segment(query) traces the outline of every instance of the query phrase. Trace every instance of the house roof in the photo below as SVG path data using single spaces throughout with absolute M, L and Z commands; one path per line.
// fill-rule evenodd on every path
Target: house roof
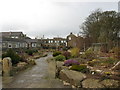
M 21 32 L 2 32 L 2 36 L 4 37 L 15 36 L 23 35 L 23 33 Z
M 3 37 L 2 40 L 2 42 L 5 41 L 18 42 L 27 42 L 23 39 L 19 39 L 11 38 L 7 38 Z
M 36 39 L 25 39 L 26 42 L 30 43 L 34 42 L 37 43 L 39 41 Z

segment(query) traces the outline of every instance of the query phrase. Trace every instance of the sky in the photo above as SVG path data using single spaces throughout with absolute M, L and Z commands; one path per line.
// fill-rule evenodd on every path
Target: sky
M 36 38 L 34 37 L 41 38 L 44 34 L 45 38 L 60 37 L 66 37 L 70 32 L 74 32 L 72 33 L 76 34 L 81 31 L 79 27 L 81 26 L 81 25 L 90 14 L 90 13 L 99 8 L 103 10 L 104 11 L 108 11 L 113 10 L 118 11 L 118 0 L 88 0 L 65 0 L 0 0 L 0 31 L 4 32 L 7 31 L 21 31 L 28 36 L 32 38 Z

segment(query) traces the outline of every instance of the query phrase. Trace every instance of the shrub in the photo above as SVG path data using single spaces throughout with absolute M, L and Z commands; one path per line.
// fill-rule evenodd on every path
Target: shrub
M 22 60 L 22 58 L 17 54 L 16 53 L 16 52 L 11 49 L 8 49 L 7 52 L 2 55 L 2 59 L 6 57 L 10 57 L 12 61 L 13 66 L 14 65 L 18 63 L 18 62 Z
M 64 61 L 65 60 L 65 56 L 61 55 L 59 55 L 55 57 L 55 60 L 58 61 Z
M 29 49 L 24 52 L 27 53 L 29 55 L 33 55 L 33 53 L 37 53 L 39 51 L 36 49 Z
M 79 55 L 79 48 L 73 48 L 69 51 L 71 51 L 71 56 L 74 57 L 78 57 Z
M 62 54 L 64 55 L 66 59 L 69 59 L 71 57 L 71 53 L 66 51 Z
M 56 51 L 54 52 L 53 53 L 53 57 L 55 57 L 61 54 L 61 52 L 60 51 Z
M 83 55 L 81 55 L 81 58 L 90 59 L 91 60 L 95 58 L 96 58 L 96 56 L 92 48 L 89 48 L 88 51 L 87 49 Z
M 32 50 L 28 50 L 25 52 L 29 55 L 33 55 L 33 51 Z
M 89 64 L 87 65 L 94 66 L 100 64 L 100 60 L 96 59 L 94 59 L 91 61 L 86 62 Z
M 78 61 L 74 60 L 66 60 L 64 63 L 65 67 L 66 66 L 79 65 L 80 63 Z
M 79 64 L 81 65 L 71 65 L 73 66 L 69 69 L 73 70 L 78 71 L 85 73 L 89 71 L 89 68 L 88 70 L 87 65 L 83 64 Z
M 115 47 L 109 52 L 111 52 L 115 53 L 116 57 L 116 58 L 120 59 L 120 48 L 116 47 Z
M 34 59 L 30 59 L 26 62 L 31 65 L 36 65 L 36 63 Z

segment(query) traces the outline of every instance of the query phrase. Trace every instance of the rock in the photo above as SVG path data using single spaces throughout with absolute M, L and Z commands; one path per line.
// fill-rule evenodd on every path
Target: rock
M 36 63 L 34 59 L 29 59 L 28 58 L 27 63 L 31 65 L 36 65 Z
M 37 55 L 32 58 L 36 59 L 40 58 L 40 55 Z
M 101 80 L 101 84 L 102 84 L 107 88 L 115 88 L 119 87 L 119 81 L 111 79 L 106 79 L 102 81 Z
M 58 61 L 56 63 L 56 77 L 59 77 L 59 74 L 62 69 L 67 69 L 68 71 L 69 67 L 63 66 L 64 62 Z
M 28 64 L 25 62 L 19 62 L 17 65 L 18 68 L 22 69 Z
M 3 68 L 2 66 L 3 72 L 3 76 L 10 76 L 10 71 L 11 73 L 12 67 L 11 58 L 9 57 L 7 57 L 3 59 Z
M 73 84 L 72 87 L 72 88 L 76 88 Z
M 96 79 L 87 79 L 83 81 L 82 82 L 82 87 L 85 88 L 104 88 L 104 86 L 98 82 L 100 81 Z
M 64 80 L 62 81 L 66 81 L 66 82 L 71 84 L 72 85 L 77 86 L 81 86 L 81 81 L 87 77 L 83 74 L 83 73 L 71 70 L 66 70 L 64 69 L 60 71 L 60 79 Z
M 69 83 L 68 83 L 65 81 L 63 81 L 63 85 L 68 86 L 71 84 Z

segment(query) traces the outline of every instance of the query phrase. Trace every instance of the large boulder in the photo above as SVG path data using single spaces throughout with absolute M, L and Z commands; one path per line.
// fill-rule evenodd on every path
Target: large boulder
M 64 69 L 60 71 L 60 79 L 61 79 L 66 82 L 71 83 L 69 84 L 73 85 L 77 87 L 81 87 L 81 81 L 85 79 L 86 77 L 83 73 L 71 70 Z
M 98 82 L 100 81 L 96 79 L 87 79 L 82 82 L 82 87 L 85 88 L 104 88 L 104 86 Z
M 63 66 L 64 62 L 58 61 L 56 63 L 56 76 L 59 77 L 59 74 L 61 70 L 66 69 L 67 69 L 68 71 L 69 67 Z
M 101 84 L 102 84 L 107 88 L 118 88 L 120 85 L 119 86 L 119 81 L 112 79 L 106 79 L 102 81 L 101 80 Z

